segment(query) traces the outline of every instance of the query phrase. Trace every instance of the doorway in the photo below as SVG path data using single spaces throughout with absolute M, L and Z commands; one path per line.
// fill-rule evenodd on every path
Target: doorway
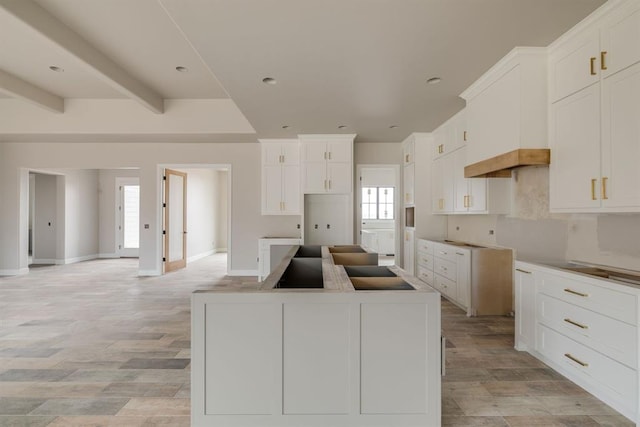
M 27 247 L 28 267 L 33 268 L 46 265 L 62 264 L 64 260 L 64 176 L 34 171 L 29 171 L 28 201 L 28 243 Z
M 395 255 L 399 253 L 399 242 L 397 238 L 399 234 L 399 202 L 398 189 L 400 169 L 398 165 L 357 165 L 358 186 L 357 195 L 357 234 L 360 244 L 370 251 L 379 253 L 379 265 L 395 265 Z
M 186 267 L 187 222 L 187 174 L 183 172 L 167 169 L 165 170 L 164 207 L 164 250 L 165 272 L 170 272 Z
M 138 177 L 117 177 L 116 182 L 117 206 L 116 214 L 117 252 L 120 257 L 138 257 L 139 253 L 140 227 L 139 228 L 140 208 L 140 186 Z

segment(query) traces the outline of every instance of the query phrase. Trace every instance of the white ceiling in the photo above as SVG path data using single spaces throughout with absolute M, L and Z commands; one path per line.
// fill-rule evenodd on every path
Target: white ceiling
M 602 0 L 207 0 L 36 0 L 37 4 L 144 87 L 162 98 L 232 98 L 261 138 L 294 136 L 300 133 L 358 133 L 358 141 L 400 141 L 412 132 L 429 132 L 465 105 L 458 95 L 493 64 L 515 46 L 545 46 L 602 4 Z M 124 98 L 130 95 L 37 29 L 40 21 L 26 23 L 7 12 L 3 6 L 31 0 L 0 0 L 0 70 L 62 98 Z M 444 79 L 439 85 L 428 85 L 424 82 L 435 75 Z M 264 76 L 277 79 L 277 85 L 262 84 Z M 63 74 L 49 71 L 50 64 L 64 68 Z M 188 73 L 177 73 L 175 66 L 187 66 Z

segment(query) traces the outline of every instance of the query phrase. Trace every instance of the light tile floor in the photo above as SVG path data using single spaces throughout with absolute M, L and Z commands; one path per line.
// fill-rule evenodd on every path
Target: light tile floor
M 137 259 L 99 260 L 63 266 L 39 267 L 26 276 L 0 278 L 0 426 L 188 426 L 190 406 L 190 294 L 195 290 L 216 287 L 253 287 L 257 280 L 252 277 L 226 277 L 226 256 L 219 254 L 189 264 L 187 269 L 154 278 L 137 278 Z M 447 373 L 443 381 L 443 426 L 632 426 L 630 422 L 529 355 L 513 350 L 513 319 L 504 317 L 467 318 L 458 308 L 443 300 L 443 330 L 449 341 L 447 356 Z

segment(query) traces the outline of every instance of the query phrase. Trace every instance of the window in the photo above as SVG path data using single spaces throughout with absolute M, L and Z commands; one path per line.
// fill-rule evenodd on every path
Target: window
M 362 187 L 362 219 L 394 219 L 394 187 Z
M 124 185 L 123 188 L 123 231 L 123 243 L 125 249 L 139 249 L 139 185 Z

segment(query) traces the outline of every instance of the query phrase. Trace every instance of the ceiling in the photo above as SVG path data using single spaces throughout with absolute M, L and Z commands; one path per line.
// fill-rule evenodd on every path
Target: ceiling
M 23 85 L 45 97 L 102 99 L 107 98 L 132 98 L 155 114 L 162 114 L 162 99 L 232 99 L 256 131 L 256 138 L 285 137 L 313 133 L 356 133 L 358 142 L 397 142 L 412 132 L 429 132 L 465 106 L 458 95 L 515 46 L 545 46 L 605 2 L 600 0 L 188 0 L 0 0 L 0 70 L 9 80 L 0 78 L 0 98 L 17 95 L 11 84 Z M 429 77 L 443 78 L 438 85 L 425 84 Z M 275 78 L 277 84 L 269 85 L 262 82 L 265 77 Z M 176 66 L 186 67 L 188 72 L 176 72 Z M 50 71 L 52 65 L 62 68 L 63 72 Z

